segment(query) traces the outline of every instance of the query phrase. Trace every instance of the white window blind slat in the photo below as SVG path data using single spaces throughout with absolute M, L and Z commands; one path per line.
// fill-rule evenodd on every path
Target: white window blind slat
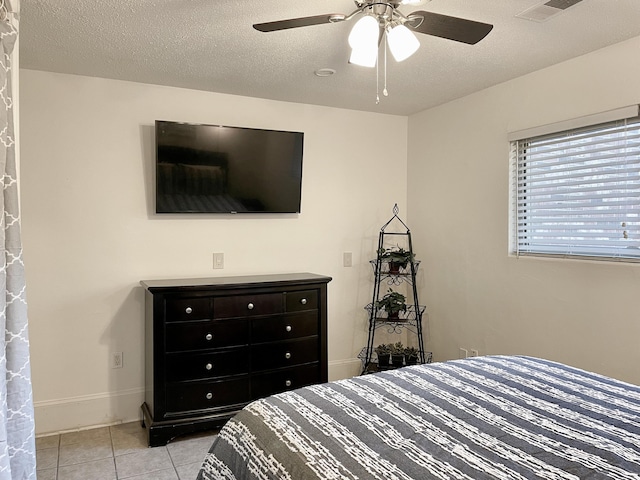
M 581 154 L 577 159 L 573 156 L 564 151 L 560 151 L 548 161 L 532 152 L 522 152 L 522 156 L 526 156 L 528 161 L 522 165 L 522 169 L 527 171 L 533 169 L 534 171 L 529 173 L 541 172 L 543 173 L 551 171 L 559 173 L 571 172 L 577 170 L 587 170 L 597 165 L 599 167 L 619 167 L 619 160 L 620 156 L 627 156 L 627 160 L 637 158 L 638 154 L 631 151 L 619 149 L 615 151 L 608 149 L 606 154 L 602 154 L 597 156 L 592 152 L 586 152 L 589 154 Z M 564 161 L 558 161 L 557 156 L 562 155 Z M 636 152 L 640 143 L 635 146 Z M 607 159 L 611 162 L 606 163 Z
M 604 237 L 602 232 L 581 232 L 582 239 L 582 243 L 589 243 L 594 245 L 611 246 L 611 245 L 630 246 L 629 241 L 640 238 L 640 236 L 633 236 L 626 238 L 620 237 L 616 239 L 612 239 L 610 236 Z M 571 243 L 572 237 L 571 232 L 567 232 L 562 230 L 555 231 L 553 230 L 549 230 L 547 235 L 540 234 L 535 237 L 539 240 L 545 239 L 545 241 L 549 243 L 564 244 L 567 242 Z M 523 232 L 522 237 L 525 237 L 527 234 Z
M 631 136 L 625 140 L 625 143 L 621 143 L 611 135 L 603 137 L 590 137 L 588 142 L 571 137 L 567 137 L 561 142 L 542 142 L 535 146 L 537 152 L 541 155 L 545 155 L 550 156 L 554 153 L 559 151 L 578 152 L 593 151 L 591 152 L 605 151 L 608 149 L 616 149 L 625 148 L 625 146 L 633 146 L 638 144 L 639 140 L 638 136 Z M 520 150 L 532 147 L 520 144 Z
M 581 125 L 573 129 L 555 133 L 546 131 L 543 135 L 519 139 L 512 142 L 511 155 L 514 168 L 513 186 L 515 202 L 513 228 L 514 250 L 517 255 L 528 254 L 640 261 L 640 117 L 636 107 L 634 117 L 592 125 Z
M 584 188 L 578 188 L 582 186 L 579 182 L 572 182 L 559 185 L 548 184 L 534 189 L 533 188 L 524 195 L 517 197 L 527 201 L 531 204 L 538 200 L 542 201 L 547 200 L 553 200 L 557 198 L 563 198 L 568 199 L 573 198 L 585 200 L 592 200 L 602 198 L 616 198 L 623 194 L 632 197 L 637 196 L 638 192 L 638 184 L 625 185 L 613 184 L 608 185 L 584 182 Z

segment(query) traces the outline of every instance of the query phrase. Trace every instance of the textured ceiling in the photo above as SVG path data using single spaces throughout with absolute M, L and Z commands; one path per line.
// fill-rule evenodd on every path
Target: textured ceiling
M 263 34 L 251 28 L 254 23 L 329 13 L 349 13 L 356 8 L 352 0 L 299 1 L 292 0 L 23 0 L 21 4 L 20 61 L 22 68 L 101 77 L 272 99 L 402 115 L 408 115 L 565 60 L 640 35 L 640 0 L 585 0 L 541 24 L 514 17 L 528 8 L 540 4 L 541 0 L 433 0 L 417 7 L 400 7 L 403 14 L 418 9 L 494 24 L 494 30 L 483 40 L 474 46 L 420 34 L 421 49 L 401 64 L 388 57 L 387 80 L 389 95 L 376 104 L 376 71 L 348 64 L 347 37 L 353 22 L 321 25 Z M 335 69 L 336 74 L 326 78 L 317 77 L 313 72 L 321 68 Z

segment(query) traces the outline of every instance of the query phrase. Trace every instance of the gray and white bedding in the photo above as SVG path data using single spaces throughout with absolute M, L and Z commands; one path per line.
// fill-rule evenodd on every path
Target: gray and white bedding
M 640 479 L 640 387 L 550 361 L 520 356 L 487 356 L 411 367 L 308 387 L 253 402 L 227 423 L 215 440 L 199 472 L 198 480 L 225 479 L 385 479 L 469 479 Z

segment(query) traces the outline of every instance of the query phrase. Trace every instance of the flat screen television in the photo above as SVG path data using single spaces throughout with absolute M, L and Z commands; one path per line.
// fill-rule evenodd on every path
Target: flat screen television
M 212 125 L 183 123 L 157 120 L 155 124 L 156 142 L 156 213 L 300 213 L 301 202 L 302 164 L 304 134 L 300 132 L 269 130 Z

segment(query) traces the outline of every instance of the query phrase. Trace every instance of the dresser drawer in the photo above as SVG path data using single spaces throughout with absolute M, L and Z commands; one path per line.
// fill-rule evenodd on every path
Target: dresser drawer
M 166 325 L 166 351 L 171 352 L 197 350 L 246 345 L 249 340 L 249 319 L 234 319 L 232 320 L 219 320 L 196 322 L 190 322 L 172 323 Z
M 166 361 L 166 377 L 169 382 L 212 378 L 221 377 L 232 375 L 245 374 L 249 372 L 249 347 L 240 347 L 234 349 L 201 353 L 177 353 L 167 354 Z
M 312 311 L 291 315 L 284 315 L 269 317 L 252 318 L 252 343 L 260 343 L 284 340 L 304 337 L 318 335 L 318 315 L 316 311 Z
M 260 398 L 285 391 L 294 389 L 320 382 L 320 371 L 318 362 L 313 364 L 281 369 L 271 372 L 253 375 L 251 382 L 251 392 L 253 398 Z
M 283 312 L 283 297 L 282 293 L 276 293 L 274 294 L 238 295 L 234 296 L 215 298 L 213 310 L 214 318 L 225 318 L 275 314 Z
M 211 297 L 169 297 L 165 299 L 166 322 L 172 322 L 207 319 L 211 319 L 211 311 L 212 301 Z
M 293 312 L 307 310 L 314 310 L 318 308 L 318 298 L 316 290 L 310 290 L 306 291 L 302 291 L 286 292 L 286 312 Z
M 319 357 L 318 336 L 313 336 L 298 340 L 252 345 L 251 350 L 252 371 L 261 371 L 278 368 L 286 367 L 318 361 Z
M 183 413 L 187 411 L 210 409 L 244 403 L 250 401 L 250 383 L 249 376 L 236 378 L 219 381 L 204 381 L 167 384 L 166 393 L 166 409 L 169 414 L 179 412 Z

